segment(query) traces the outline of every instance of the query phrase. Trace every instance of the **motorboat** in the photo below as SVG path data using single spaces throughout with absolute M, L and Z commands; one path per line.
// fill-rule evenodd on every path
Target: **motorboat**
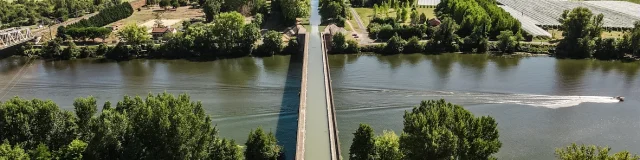
M 624 97 L 618 96 L 615 97 L 613 97 L 621 102 L 623 102 L 624 101 Z

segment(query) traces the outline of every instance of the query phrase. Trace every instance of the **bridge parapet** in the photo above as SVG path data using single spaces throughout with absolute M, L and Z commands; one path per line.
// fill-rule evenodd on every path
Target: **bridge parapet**
M 29 28 L 10 28 L 8 29 L 0 30 L 0 50 L 6 48 L 10 47 L 14 45 L 19 44 L 32 39 L 34 38 L 34 36 Z

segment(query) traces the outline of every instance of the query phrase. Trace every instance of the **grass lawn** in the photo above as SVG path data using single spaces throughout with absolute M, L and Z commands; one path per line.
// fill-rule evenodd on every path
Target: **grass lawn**
M 609 32 L 608 31 L 604 31 L 601 35 L 602 38 L 622 38 L 624 34 L 624 32 L 617 31 L 613 31 Z M 553 38 L 551 39 L 561 39 L 563 38 L 562 33 L 562 31 L 556 30 L 548 30 L 549 33 L 551 33 Z
M 354 8 L 362 20 L 364 26 L 368 26 L 368 25 L 373 17 L 373 8 Z M 435 16 L 435 11 L 434 13 L 435 8 L 416 8 L 416 9 L 419 13 L 420 14 L 425 13 L 428 19 L 434 18 Z M 388 14 L 389 17 L 396 17 L 396 11 L 395 13 L 394 9 L 390 9 L 389 13 Z M 384 16 L 384 14 L 379 14 L 379 16 Z

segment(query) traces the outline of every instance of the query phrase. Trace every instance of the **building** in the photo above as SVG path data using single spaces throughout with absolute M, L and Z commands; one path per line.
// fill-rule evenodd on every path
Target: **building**
M 435 18 L 428 20 L 428 24 L 431 26 L 437 26 L 441 24 L 441 21 L 439 19 Z
M 165 27 L 153 27 L 151 33 L 153 37 L 154 40 L 161 40 L 165 35 L 170 33 L 172 34 L 177 33 L 177 30 L 175 28 Z

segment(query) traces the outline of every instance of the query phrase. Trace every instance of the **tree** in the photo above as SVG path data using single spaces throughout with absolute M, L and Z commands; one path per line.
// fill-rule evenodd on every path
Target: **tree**
M 172 0 L 171 3 L 171 5 L 174 9 L 179 7 L 180 5 L 178 1 L 179 0 Z
M 593 53 L 595 45 L 595 38 L 599 38 L 602 31 L 603 15 L 601 14 L 594 17 L 592 13 L 588 8 L 580 7 L 570 10 L 565 10 L 559 20 L 562 23 L 561 28 L 564 37 L 556 47 L 556 54 L 558 57 L 579 58 L 590 58 Z
M 431 41 L 427 45 L 425 51 L 444 52 L 453 52 L 458 51 L 458 35 L 454 33 L 458 31 L 458 25 L 449 17 L 445 17 L 442 21 L 443 23 L 438 26 L 434 34 L 431 38 Z
M 282 38 L 282 34 L 276 31 L 268 31 L 264 36 L 263 43 L 260 47 L 260 51 L 264 52 L 264 55 L 269 55 L 269 56 L 280 53 L 284 47 L 283 48 Z
M 145 43 L 150 42 L 151 37 L 147 32 L 147 31 L 146 27 L 142 26 L 136 26 L 138 25 L 131 23 L 133 24 L 129 24 L 124 27 L 118 32 L 118 36 L 123 40 L 129 45 L 140 45 Z
M 350 147 L 349 154 L 349 160 L 373 160 L 377 158 L 375 144 L 374 130 L 370 126 L 366 124 L 360 124 L 359 128 L 358 128 L 354 134 L 353 142 Z
M 43 144 L 49 147 L 54 151 L 70 143 L 76 136 L 76 128 L 74 115 L 68 111 L 60 110 L 58 106 L 50 100 L 46 101 L 38 100 L 26 100 L 15 97 L 0 104 L 0 135 L 4 139 L 13 144 L 24 143 L 24 148 L 28 150 L 36 148 L 38 145 Z
M 57 152 L 58 156 L 59 154 L 58 159 L 73 160 L 82 160 L 83 158 L 83 153 L 85 150 L 88 144 L 80 140 L 73 140 L 67 147 L 61 148 L 61 150 Z
M 597 147 L 594 145 L 576 145 L 574 142 L 573 144 L 564 148 L 556 148 L 556 154 L 557 158 L 561 160 L 639 160 L 640 156 L 631 154 L 627 151 L 623 151 L 616 153 L 613 155 L 608 155 L 611 148 L 607 147 Z
M 252 130 L 249 135 L 247 142 L 245 144 L 247 147 L 245 153 L 245 158 L 248 159 L 273 160 L 278 160 L 281 155 L 283 155 L 282 146 L 279 146 L 275 137 L 272 132 L 265 134 L 261 128 L 259 128 L 254 131 Z
M 420 16 L 418 14 L 417 10 L 413 9 L 415 10 L 412 10 L 410 16 L 411 24 L 414 25 L 421 24 L 420 21 Z
M 89 123 L 94 115 L 96 114 L 97 110 L 97 105 L 96 100 L 94 97 L 90 96 L 86 98 L 77 98 L 75 99 L 73 104 L 75 111 L 76 115 L 78 118 L 77 125 L 81 135 L 82 139 L 82 140 L 87 141 L 91 138 L 91 132 L 89 131 L 90 127 L 89 128 Z
M 295 19 L 296 18 L 301 17 L 305 17 L 309 15 L 310 7 L 310 1 L 308 0 L 278 0 L 279 5 L 280 3 L 281 12 L 285 21 L 294 21 Z
M 357 41 L 353 40 L 347 40 L 347 46 L 344 52 L 347 53 L 359 53 L 360 51 L 359 45 Z
M 73 41 L 69 41 L 71 42 L 68 42 L 68 47 L 67 47 L 64 49 L 60 58 L 66 60 L 74 59 L 80 55 L 80 50 Z
M 406 41 L 403 39 L 396 33 L 393 37 L 388 40 L 387 43 L 386 47 L 384 49 L 384 54 L 397 54 L 402 53 L 406 44 Z
M 31 150 L 29 154 L 30 154 L 31 159 L 40 160 L 48 160 L 53 159 L 53 156 L 51 152 L 47 146 L 43 144 L 39 144 L 37 148 L 33 150 Z
M 47 42 L 46 45 L 43 49 L 43 56 L 47 58 L 51 58 L 58 57 L 63 54 L 62 53 L 61 45 L 62 41 L 60 38 L 56 38 Z
M 502 53 L 512 53 L 515 51 L 517 44 L 516 35 L 515 37 L 511 31 L 503 31 L 497 36 L 498 40 L 498 47 Z
M 171 1 L 169 0 L 162 0 L 159 2 L 159 6 L 162 8 L 164 8 L 167 9 L 165 8 L 171 5 Z
M 419 24 L 423 24 L 427 23 L 428 20 L 426 15 L 427 14 L 424 13 L 420 14 L 419 23 Z
M 7 141 L 4 141 L 0 146 L 0 159 L 13 160 L 29 160 L 29 156 L 20 145 L 16 145 L 12 147 Z
M 632 54 L 636 56 L 640 56 L 640 21 L 636 21 L 635 23 L 634 21 L 634 27 L 631 31 L 630 35 L 626 35 L 626 39 L 628 47 L 628 53 Z
M 404 155 L 400 149 L 399 138 L 393 131 L 384 131 L 382 136 L 379 136 L 375 138 L 375 146 L 376 152 L 379 158 L 377 159 L 382 160 L 398 160 L 403 159 Z
M 347 45 L 345 35 L 339 32 L 334 35 L 333 36 L 331 43 L 331 52 L 336 53 L 344 53 L 344 51 L 347 47 Z
M 217 43 L 219 54 L 224 55 L 230 55 L 239 50 L 237 50 L 240 44 L 242 36 L 242 30 L 245 26 L 244 21 L 244 16 L 243 16 L 237 12 L 226 12 L 215 16 L 215 21 L 211 29 L 212 33 L 216 37 L 215 43 Z
M 419 53 L 423 52 L 424 47 L 421 43 L 420 45 L 419 39 L 415 36 L 412 36 L 408 41 L 406 46 L 404 47 L 403 52 L 406 53 Z
M 502 144 L 498 138 L 497 122 L 491 117 L 476 117 L 470 112 L 466 110 L 461 106 L 448 103 L 442 100 L 434 100 L 424 101 L 410 112 L 405 111 L 404 118 L 404 126 L 403 130 L 404 134 L 400 138 L 400 147 L 407 159 L 421 159 L 425 157 L 429 157 L 435 159 L 489 159 L 493 153 L 497 153 Z

